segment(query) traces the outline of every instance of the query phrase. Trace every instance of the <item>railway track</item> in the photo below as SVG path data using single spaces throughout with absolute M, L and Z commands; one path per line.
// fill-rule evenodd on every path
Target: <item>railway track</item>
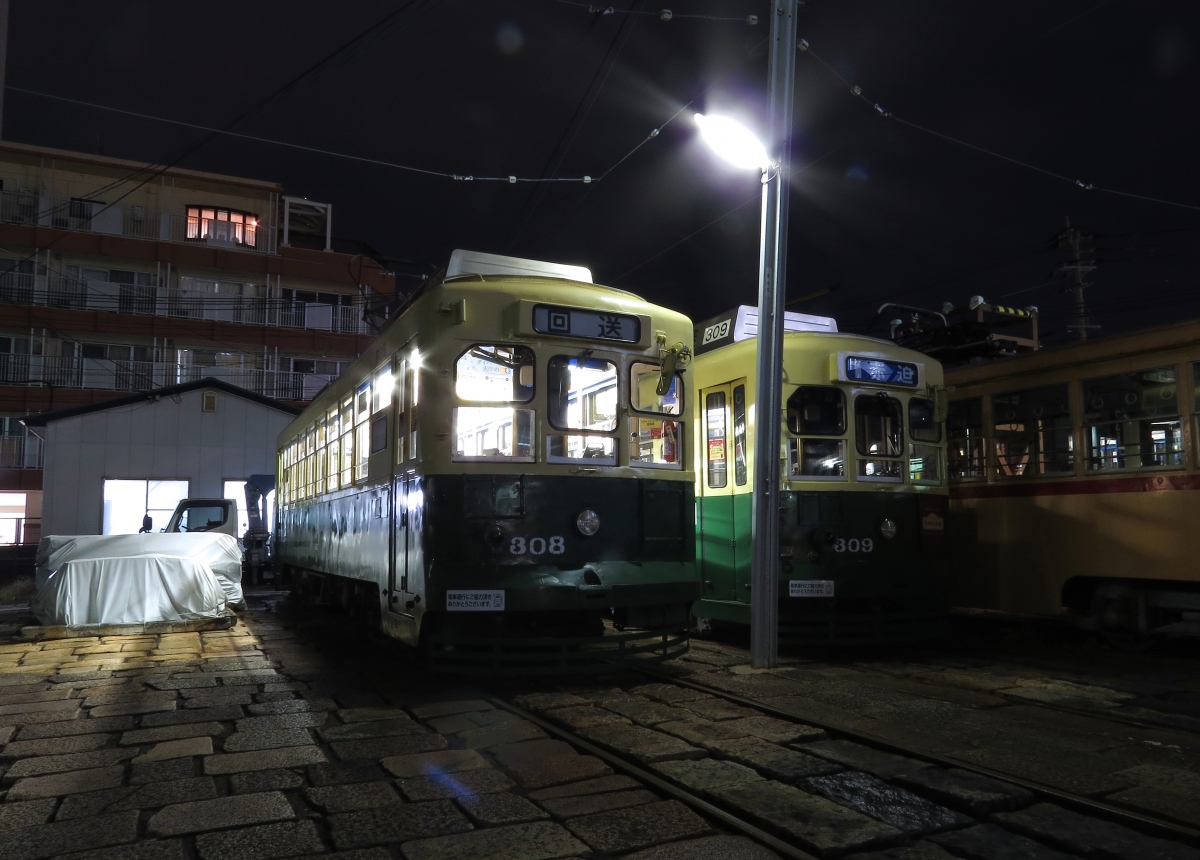
M 1032 804 L 1050 804 L 1086 817 L 1102 830 L 1104 825 L 1116 825 L 1129 831 L 1173 844 L 1175 851 L 1160 856 L 1200 857 L 1200 831 L 1181 823 L 1078 794 L 1007 773 L 905 745 L 847 726 L 799 716 L 756 700 L 694 680 L 676 677 L 672 673 L 649 668 L 636 670 L 636 674 L 654 682 L 697 693 L 776 720 L 822 730 L 829 739 L 847 741 L 878 751 L 944 769 L 952 769 L 1013 788 L 1015 792 L 1027 792 Z M 613 743 L 600 743 L 555 714 L 556 708 L 525 708 L 514 702 L 521 696 L 491 688 L 486 697 L 496 705 L 538 725 L 545 732 L 607 762 L 614 768 L 687 805 L 721 826 L 752 839 L 784 857 L 803 858 L 838 855 L 853 857 L 858 851 L 824 851 L 817 845 L 798 846 L 794 835 L 764 819 L 720 801 L 713 793 L 666 778 L 644 759 L 619 749 Z M 933 805 L 948 802 L 934 793 L 923 794 L 910 784 L 898 791 L 910 793 Z M 566 684 L 556 689 L 588 698 L 587 688 Z M 1012 838 L 1024 838 L 1019 828 L 1011 828 Z M 989 815 L 980 820 L 996 822 Z M 803 744 L 793 744 L 792 748 L 803 749 Z M 935 834 L 917 834 L 912 839 Z M 1117 856 L 1142 856 L 1137 853 Z

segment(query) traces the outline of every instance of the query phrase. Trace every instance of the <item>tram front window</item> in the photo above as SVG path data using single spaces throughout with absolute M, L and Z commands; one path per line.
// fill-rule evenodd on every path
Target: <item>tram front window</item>
M 458 405 L 453 410 L 454 460 L 504 460 L 533 461 L 534 410 L 514 405 L 532 401 L 534 394 L 534 352 L 527 347 L 476 344 L 460 355 L 455 364 L 455 394 L 460 402 L 501 404 L 506 405 Z
M 584 431 L 571 434 L 550 434 L 547 439 L 547 462 L 567 462 L 584 459 L 596 464 L 612 465 L 616 463 L 616 439 L 609 434 L 616 430 L 618 422 L 617 368 L 613 361 L 594 359 L 586 354 L 582 356 L 554 356 L 549 360 L 547 377 L 549 422 L 554 429 Z
M 680 421 L 636 415 L 631 417 L 630 426 L 631 439 L 630 464 L 675 468 L 683 468 L 681 431 Z M 657 391 L 663 378 L 660 365 L 635 361 L 630 368 L 630 397 L 632 410 L 636 413 L 677 416 L 681 413 L 683 382 L 677 375 L 673 377 L 665 394 L 659 395 Z
M 902 462 L 898 459 L 881 459 L 886 458 L 899 458 L 903 452 L 903 414 L 900 401 L 883 392 L 856 396 L 854 407 L 858 470 L 858 480 L 898 482 L 902 480 Z
M 800 386 L 789 397 L 787 403 L 787 428 L 791 433 L 806 437 L 821 436 L 843 436 L 846 431 L 846 405 L 843 391 L 833 386 Z M 788 440 L 788 475 L 793 479 L 843 480 L 845 476 L 845 439 L 802 438 Z

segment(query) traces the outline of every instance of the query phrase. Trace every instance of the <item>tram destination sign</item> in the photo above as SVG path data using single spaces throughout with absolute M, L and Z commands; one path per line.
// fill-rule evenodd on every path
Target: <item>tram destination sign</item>
M 917 387 L 919 379 L 919 366 L 915 363 L 847 355 L 844 359 L 845 379 L 852 381 L 910 387 Z
M 641 338 L 640 322 L 637 316 L 539 304 L 533 307 L 533 328 L 536 333 L 581 338 L 637 343 Z

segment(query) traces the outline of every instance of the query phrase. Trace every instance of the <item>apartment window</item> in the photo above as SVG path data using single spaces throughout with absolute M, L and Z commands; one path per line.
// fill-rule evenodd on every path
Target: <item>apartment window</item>
M 198 205 L 187 207 L 187 230 L 186 237 L 191 240 L 204 240 L 215 244 L 224 243 L 255 247 L 257 243 L 258 220 L 256 215 L 243 211 Z

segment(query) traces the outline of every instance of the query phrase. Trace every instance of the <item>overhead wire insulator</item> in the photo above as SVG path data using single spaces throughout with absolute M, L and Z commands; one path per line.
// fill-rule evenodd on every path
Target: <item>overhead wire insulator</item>
M 757 25 L 758 21 L 758 15 L 749 15 L 746 20 L 748 24 L 752 26 Z
M 662 9 L 659 14 L 660 20 L 665 21 L 669 21 L 673 18 L 673 14 L 672 10 L 668 9 Z

